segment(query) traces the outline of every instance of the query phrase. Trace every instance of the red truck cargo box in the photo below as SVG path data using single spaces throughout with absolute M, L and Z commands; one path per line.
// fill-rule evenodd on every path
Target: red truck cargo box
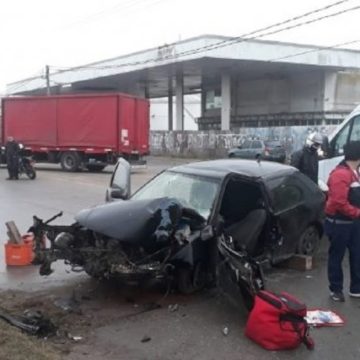
M 144 154 L 148 153 L 149 147 L 149 104 L 147 100 L 130 97 L 122 96 L 119 99 L 119 118 L 120 140 L 120 146 L 119 151 L 130 153 L 137 150 L 140 154 Z
M 56 136 L 56 99 L 40 98 L 12 98 L 3 102 L 3 107 L 2 111 L 3 115 L 3 121 L 4 137 L 12 136 L 18 141 L 27 144 L 42 146 L 56 146 L 57 137 Z
M 64 147 L 68 146 L 73 147 L 99 147 L 117 149 L 117 96 L 106 96 L 100 97 L 86 96 L 82 97 L 79 96 L 71 98 L 58 98 L 58 146 Z
M 144 99 L 137 99 L 137 122 L 136 120 L 137 127 L 136 131 L 137 141 L 137 147 L 141 154 L 149 154 L 149 141 L 150 119 L 150 113 L 149 104 L 148 100 Z
M 149 150 L 149 101 L 144 99 L 124 94 L 76 94 L 72 95 L 3 98 L 3 142 L 7 136 L 12 136 L 18 141 L 31 148 L 32 152 L 69 151 L 77 151 L 104 154 L 110 150 L 121 155 L 130 155 L 135 153 L 141 155 L 147 154 Z

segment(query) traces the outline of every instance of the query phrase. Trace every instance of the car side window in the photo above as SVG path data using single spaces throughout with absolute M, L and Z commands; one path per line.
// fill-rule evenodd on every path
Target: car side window
M 349 136 L 350 124 L 352 122 L 348 122 L 348 123 L 340 132 L 335 141 L 334 148 L 334 156 L 340 156 L 344 154 L 343 148 L 344 146 L 347 142 Z
M 251 141 L 245 140 L 247 141 L 244 141 L 241 145 L 241 146 L 243 149 L 247 149 L 251 147 Z
M 255 149 L 260 149 L 262 148 L 262 144 L 261 141 L 253 141 L 252 144 L 252 148 Z
M 279 213 L 295 207 L 299 205 L 303 202 L 304 198 L 304 194 L 302 189 L 298 182 L 293 176 L 288 176 L 284 177 L 280 177 L 269 181 L 268 186 L 270 189 L 270 195 L 272 199 L 273 207 L 275 213 Z
M 351 132 L 350 137 L 350 141 L 359 141 L 360 139 L 360 117 L 359 115 L 353 118 L 353 123 Z

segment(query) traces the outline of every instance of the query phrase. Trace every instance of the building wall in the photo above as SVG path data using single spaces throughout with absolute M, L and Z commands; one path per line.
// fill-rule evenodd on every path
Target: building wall
M 232 115 L 235 116 L 265 114 L 288 112 L 308 112 L 323 111 L 324 87 L 324 75 L 321 70 L 316 72 L 308 72 L 298 73 L 290 76 L 273 78 L 266 77 L 253 80 L 244 80 L 232 78 Z M 203 116 L 220 116 L 220 110 L 218 109 L 205 109 Z M 218 91 L 217 87 L 214 88 Z
M 290 82 L 290 86 L 288 90 L 291 95 L 290 98 L 290 112 L 314 112 L 323 111 L 323 97 L 324 79 L 323 72 L 317 71 L 319 72 L 306 72 L 294 75 L 291 76 Z
M 233 148 L 247 139 L 277 140 L 282 142 L 286 149 L 288 155 L 294 151 L 302 147 L 308 134 L 315 130 L 320 132 L 325 135 L 329 135 L 334 130 L 336 126 L 328 126 L 314 127 L 299 126 L 295 127 L 254 128 L 243 128 L 236 131 L 172 131 L 151 131 L 150 138 L 150 150 L 152 155 L 197 158 L 212 158 L 225 157 L 229 149 Z
M 350 111 L 357 105 L 360 103 L 360 74 L 357 72 L 339 72 L 336 77 L 335 90 L 335 95 L 333 103 L 333 110 L 341 110 L 345 109 Z

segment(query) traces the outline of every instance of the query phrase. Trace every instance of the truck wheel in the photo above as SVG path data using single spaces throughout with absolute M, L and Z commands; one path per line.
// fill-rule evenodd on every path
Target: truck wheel
M 106 167 L 103 165 L 87 165 L 86 167 L 89 172 L 100 172 Z
M 81 159 L 78 153 L 74 152 L 65 152 L 61 157 L 61 166 L 63 170 L 70 172 L 74 172 L 78 171 L 81 163 Z

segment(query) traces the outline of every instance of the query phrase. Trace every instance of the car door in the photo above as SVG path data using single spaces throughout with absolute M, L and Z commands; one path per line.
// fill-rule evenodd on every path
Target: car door
M 110 184 L 106 191 L 106 201 L 109 202 L 117 200 L 125 200 L 129 198 L 131 194 L 131 183 L 130 179 L 131 167 L 129 163 L 123 158 L 119 158 L 119 159 L 114 169 L 111 179 Z
M 273 244 L 272 255 L 272 262 L 276 263 L 288 258 L 296 252 L 297 245 L 300 237 L 308 225 L 309 219 L 309 214 L 312 204 L 306 200 L 308 197 L 307 191 L 302 184 L 297 178 L 296 173 L 284 175 L 272 179 L 267 182 L 267 186 L 269 190 L 271 204 L 273 211 L 273 217 L 272 221 L 278 235 L 277 243 Z
M 254 140 L 253 142 L 252 140 L 251 150 L 251 154 L 250 158 L 257 158 L 257 157 L 262 155 L 263 151 L 263 147 L 262 142 L 258 140 Z
M 253 178 L 236 175 L 228 175 L 222 185 L 222 190 L 219 195 L 212 218 L 210 220 L 212 224 L 215 224 L 216 232 L 218 235 L 218 244 L 217 279 L 218 287 L 232 303 L 242 306 L 245 305 L 249 310 L 253 304 L 254 294 L 264 287 L 264 278 L 260 264 L 251 256 L 245 251 L 238 249 L 235 250 L 233 238 L 228 236 L 225 226 L 225 219 L 226 215 L 223 211 L 223 201 L 228 201 L 226 193 L 233 194 L 235 188 L 227 189 L 227 187 L 231 181 L 242 183 L 254 183 L 264 197 L 264 203 L 267 209 L 268 200 L 262 183 L 259 183 L 257 178 Z M 235 203 L 241 207 L 241 201 L 237 202 L 235 197 L 231 197 L 234 201 L 231 206 L 232 208 Z M 220 219 L 220 226 L 216 223 Z
M 246 141 L 243 142 L 240 147 L 236 152 L 236 156 L 240 158 L 246 158 L 244 159 L 250 158 L 251 154 L 251 141 L 246 140 Z

